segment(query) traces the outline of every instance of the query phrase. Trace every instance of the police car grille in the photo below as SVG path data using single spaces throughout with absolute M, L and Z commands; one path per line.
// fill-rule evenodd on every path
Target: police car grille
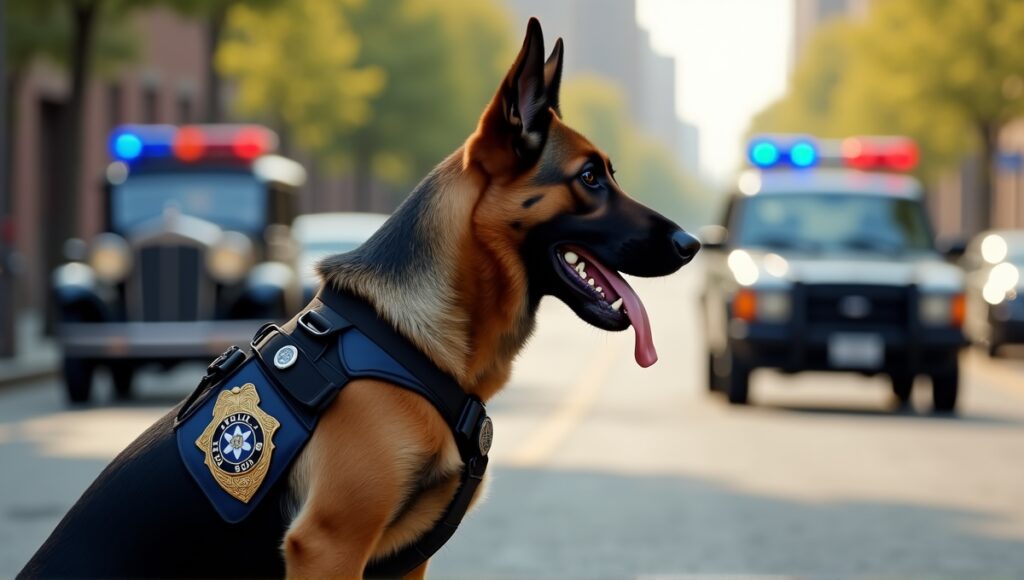
M 129 315 L 136 320 L 149 321 L 187 321 L 210 317 L 210 313 L 204 312 L 204 294 L 214 291 L 204 269 L 203 250 L 199 247 L 180 245 L 153 245 L 136 249 L 135 279 L 129 293 Z
M 909 290 L 903 287 L 867 285 L 810 285 L 806 286 L 806 308 L 807 320 L 810 325 L 819 325 L 856 326 L 863 325 L 897 327 L 905 327 L 909 319 Z

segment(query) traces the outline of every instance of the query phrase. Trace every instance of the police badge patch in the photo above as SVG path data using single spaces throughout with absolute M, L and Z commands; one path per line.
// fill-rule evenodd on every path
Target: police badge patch
M 243 386 L 221 391 L 213 408 L 213 419 L 195 442 L 205 455 L 205 463 L 220 487 L 226 492 L 243 503 L 247 503 L 258 490 L 268 472 L 274 448 L 273 435 L 280 425 L 279 421 L 259 408 L 260 397 L 254 384 L 246 382 Z

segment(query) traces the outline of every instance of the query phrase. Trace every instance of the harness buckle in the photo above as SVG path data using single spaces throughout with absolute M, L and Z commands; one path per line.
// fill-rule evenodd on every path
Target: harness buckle
M 297 320 L 297 324 L 312 335 L 318 337 L 322 337 L 328 335 L 332 330 L 332 326 L 329 320 L 321 314 L 315 310 L 307 310 L 301 314 Z
M 479 399 L 472 397 L 466 403 L 462 411 L 456 430 L 458 435 L 462 437 L 471 445 L 475 444 L 481 456 L 486 456 L 491 446 L 493 438 L 493 424 L 486 412 L 485 406 Z

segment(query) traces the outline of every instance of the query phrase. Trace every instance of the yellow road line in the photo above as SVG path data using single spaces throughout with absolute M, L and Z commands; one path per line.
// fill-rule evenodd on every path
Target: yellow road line
M 588 366 L 566 396 L 558 410 L 549 416 L 539 428 L 508 458 L 507 462 L 515 466 L 526 467 L 537 466 L 545 461 L 572 430 L 582 420 L 593 405 L 611 369 L 621 354 L 622 346 L 618 341 L 608 341 L 603 346 L 598 348 L 586 359 Z

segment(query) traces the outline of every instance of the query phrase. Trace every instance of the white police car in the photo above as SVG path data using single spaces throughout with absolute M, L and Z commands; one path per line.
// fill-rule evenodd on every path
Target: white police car
M 930 375 L 935 410 L 949 412 L 955 408 L 959 381 L 958 351 L 963 347 L 964 285 L 962 272 L 936 249 L 920 182 L 903 172 L 913 168 L 918 156 L 916 145 L 906 138 L 851 138 L 841 141 L 820 140 L 805 136 L 776 135 L 753 138 L 747 154 L 753 167 L 741 174 L 737 190 L 729 198 L 722 224 L 701 230 L 708 263 L 706 284 L 701 297 L 708 341 L 709 389 L 726 393 L 731 403 L 747 403 L 751 371 L 759 367 L 777 368 L 784 372 L 837 371 L 889 375 L 895 397 L 906 404 L 916 375 Z

